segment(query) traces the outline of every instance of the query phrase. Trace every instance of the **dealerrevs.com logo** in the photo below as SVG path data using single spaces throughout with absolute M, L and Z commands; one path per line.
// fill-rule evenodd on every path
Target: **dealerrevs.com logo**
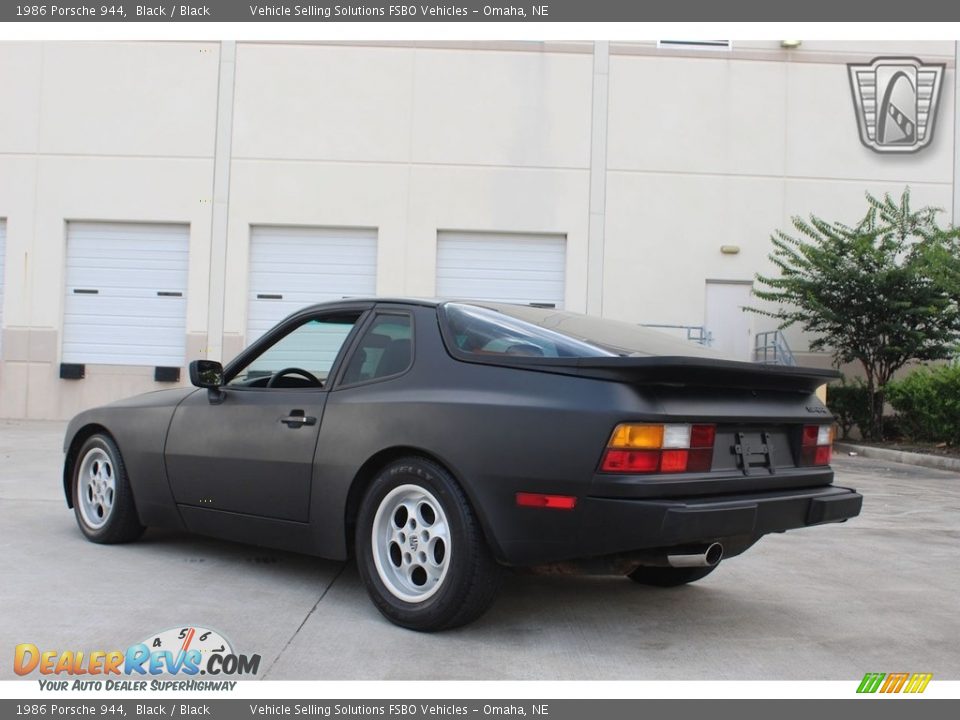
M 125 650 L 45 650 L 32 643 L 22 643 L 15 647 L 13 668 L 17 675 L 28 676 L 36 673 L 47 678 L 40 679 L 41 690 L 232 690 L 237 682 L 221 678 L 254 675 L 259 671 L 261 655 L 236 653 L 228 640 L 217 631 L 197 626 L 186 626 L 152 634 L 142 641 L 131 645 Z M 184 676 L 185 680 L 160 680 L 158 676 Z M 122 675 L 129 679 L 116 679 Z M 206 676 L 202 681 L 196 676 Z M 60 679 L 67 676 L 73 679 Z

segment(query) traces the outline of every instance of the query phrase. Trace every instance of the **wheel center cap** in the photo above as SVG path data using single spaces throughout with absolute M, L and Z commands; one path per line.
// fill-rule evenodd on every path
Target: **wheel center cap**
M 416 551 L 418 546 L 418 540 L 415 535 L 411 535 L 409 540 L 409 544 L 412 551 Z

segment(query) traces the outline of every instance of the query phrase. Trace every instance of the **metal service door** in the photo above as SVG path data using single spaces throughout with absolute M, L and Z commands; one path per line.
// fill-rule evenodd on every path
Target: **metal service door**
M 742 309 L 752 303 L 751 293 L 752 285 L 751 281 L 714 281 L 708 280 L 706 286 L 705 328 L 712 334 L 712 348 L 728 355 L 733 359 L 748 361 L 752 359 L 753 343 L 753 316 Z

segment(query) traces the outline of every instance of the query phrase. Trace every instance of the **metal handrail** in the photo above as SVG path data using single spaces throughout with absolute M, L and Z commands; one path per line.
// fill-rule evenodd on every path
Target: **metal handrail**
M 773 330 L 757 333 L 755 338 L 754 361 L 759 363 L 766 364 L 793 366 L 797 364 L 794 356 L 781 330 Z
M 682 330 L 686 331 L 686 339 L 691 342 L 707 347 L 711 346 L 713 341 L 712 333 L 703 326 L 660 324 L 640 324 L 644 327 L 659 329 L 669 329 Z

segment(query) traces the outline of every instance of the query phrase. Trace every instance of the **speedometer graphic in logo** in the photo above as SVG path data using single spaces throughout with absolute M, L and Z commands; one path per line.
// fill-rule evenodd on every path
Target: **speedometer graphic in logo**
M 231 642 L 219 631 L 199 625 L 185 625 L 150 634 L 139 643 L 131 646 L 122 657 L 125 674 L 152 675 L 180 675 L 190 677 L 201 675 L 215 676 L 254 675 L 258 672 L 261 659 L 260 654 L 241 654 L 236 652 Z
M 187 626 L 185 627 L 171 628 L 147 637 L 142 642 L 151 652 L 168 651 L 175 655 L 192 651 L 198 651 L 204 660 L 211 654 L 218 654 L 229 655 L 234 653 L 229 641 L 218 631 L 199 626 Z

